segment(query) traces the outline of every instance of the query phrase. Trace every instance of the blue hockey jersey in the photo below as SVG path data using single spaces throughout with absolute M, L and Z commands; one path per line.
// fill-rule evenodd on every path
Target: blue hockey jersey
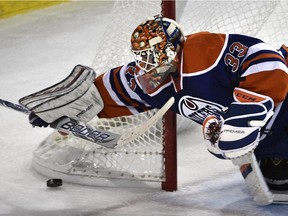
M 134 62 L 112 69 L 98 77 L 94 82 L 101 94 L 105 105 L 103 110 L 99 113 L 98 117 L 111 117 L 135 114 L 145 111 L 152 108 L 160 108 L 171 96 L 175 96 L 175 102 L 171 109 L 177 113 L 194 121 L 201 124 L 208 115 L 221 115 L 221 111 L 224 107 L 228 107 L 234 100 L 233 93 L 236 87 L 240 88 L 271 97 L 275 105 L 275 112 L 270 130 L 262 131 L 268 135 L 260 143 L 255 152 L 257 156 L 261 157 L 268 156 L 282 156 L 288 158 L 288 133 L 287 94 L 288 88 L 287 49 L 284 45 L 281 52 L 271 47 L 259 39 L 247 36 L 235 34 L 220 34 L 205 32 L 201 32 L 192 35 L 188 35 L 183 47 L 183 50 L 180 58 L 181 62 L 176 73 L 172 73 L 161 85 L 152 92 L 145 94 L 137 84 L 134 77 L 134 73 L 136 66 Z

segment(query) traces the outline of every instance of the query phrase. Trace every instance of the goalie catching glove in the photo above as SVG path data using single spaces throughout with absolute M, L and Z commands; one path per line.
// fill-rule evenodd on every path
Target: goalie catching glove
M 69 76 L 62 81 L 52 86 L 40 91 L 24 97 L 19 100 L 19 103 L 29 109 L 32 112 L 29 116 L 29 120 L 32 125 L 42 127 L 42 126 L 46 127 L 50 124 L 65 116 L 75 120 L 80 121 L 85 123 L 89 121 L 94 117 L 102 110 L 104 105 L 101 96 L 94 83 L 96 75 L 93 69 L 82 65 L 76 65 Z
M 220 119 L 218 119 L 214 116 L 208 116 L 203 123 L 203 130 L 204 139 L 208 140 L 207 145 L 208 151 L 220 158 L 224 158 L 231 159 L 239 157 L 253 151 L 259 143 L 260 139 L 260 130 L 267 122 L 273 114 L 274 103 L 270 97 L 251 92 L 240 88 L 235 88 L 234 93 L 234 98 L 235 102 L 231 103 L 228 109 L 224 111 Z

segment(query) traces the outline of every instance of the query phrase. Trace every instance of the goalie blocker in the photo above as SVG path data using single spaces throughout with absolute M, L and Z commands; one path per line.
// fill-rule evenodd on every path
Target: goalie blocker
M 100 94 L 94 83 L 96 75 L 93 69 L 89 67 L 81 65 L 76 65 L 68 77 L 62 81 L 52 86 L 38 92 L 31 94 L 20 99 L 19 103 L 31 111 L 29 118 L 31 124 L 35 126 L 45 127 L 61 118 L 66 117 L 86 123 L 96 116 L 103 108 L 104 104 Z

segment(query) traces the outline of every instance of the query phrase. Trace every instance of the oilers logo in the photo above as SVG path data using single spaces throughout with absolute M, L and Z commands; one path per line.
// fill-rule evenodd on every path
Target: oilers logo
M 222 109 L 224 108 L 222 105 L 214 103 L 210 101 L 205 101 L 205 100 L 189 96 L 183 96 L 179 101 L 178 105 L 179 111 L 181 115 L 201 124 L 202 124 L 205 119 L 208 115 L 214 115 L 219 118 L 220 118 L 220 114 Z

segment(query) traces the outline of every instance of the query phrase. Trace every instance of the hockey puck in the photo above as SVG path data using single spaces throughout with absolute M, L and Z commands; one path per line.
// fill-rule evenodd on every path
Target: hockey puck
M 63 179 L 51 179 L 47 180 L 47 187 L 57 187 L 62 186 L 63 181 L 61 180 Z

